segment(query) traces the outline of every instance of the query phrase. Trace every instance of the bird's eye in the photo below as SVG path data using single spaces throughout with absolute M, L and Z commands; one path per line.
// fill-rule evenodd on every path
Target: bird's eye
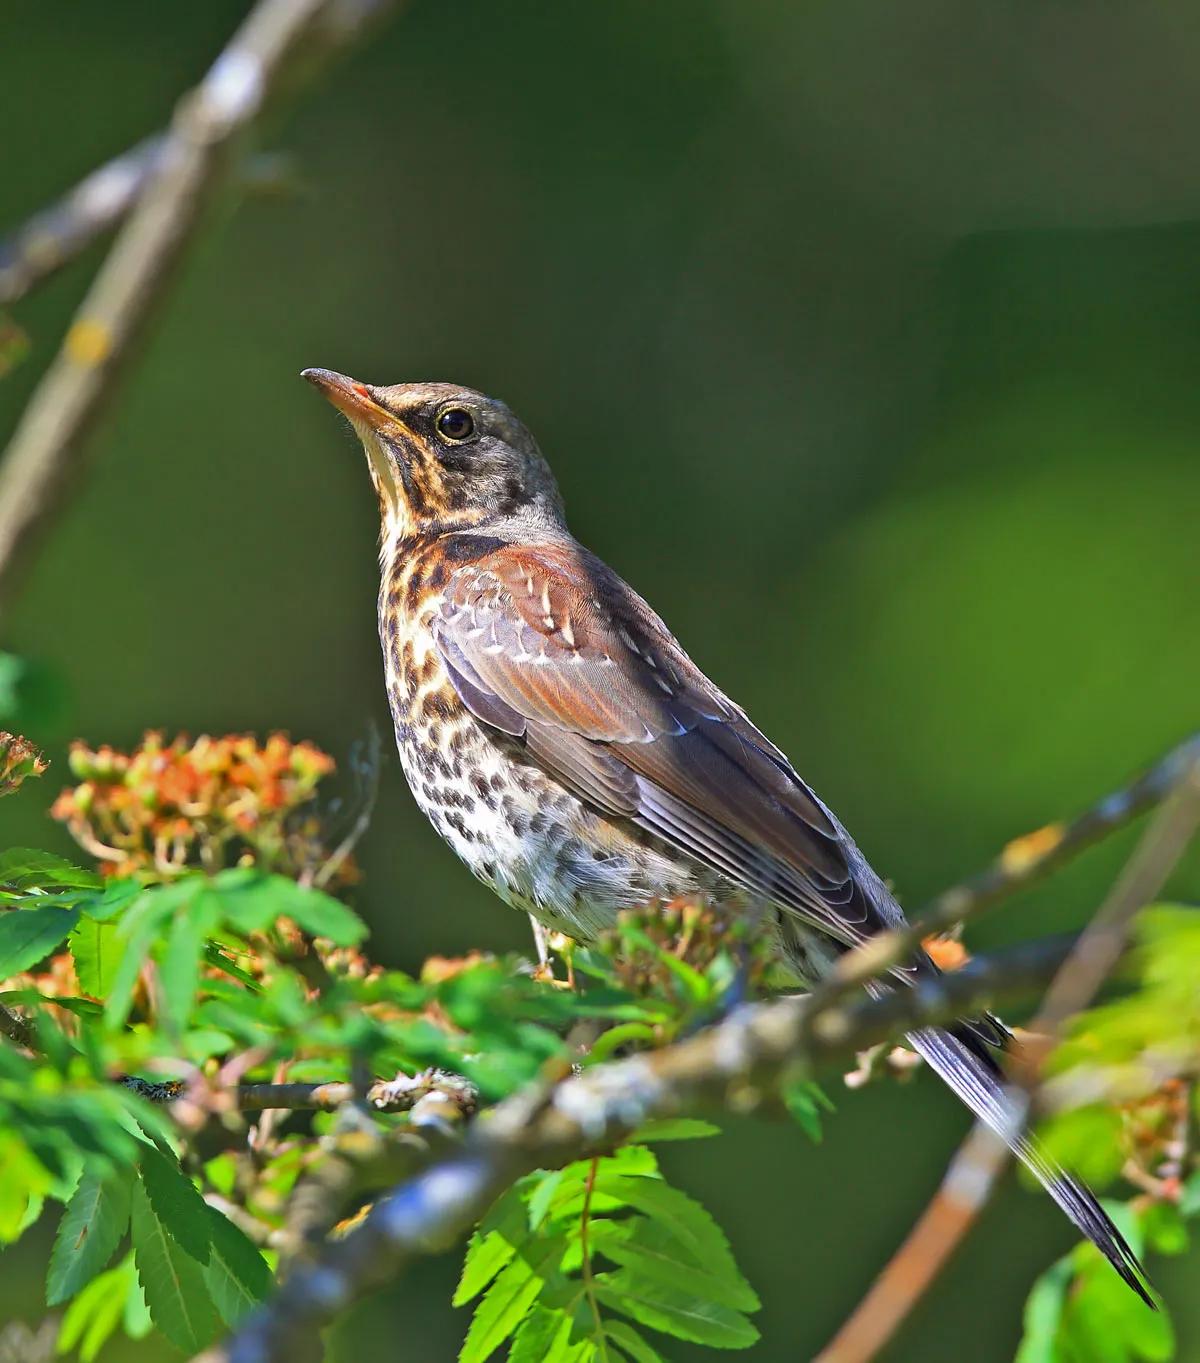
M 475 422 L 470 413 L 464 409 L 457 407 L 450 407 L 441 412 L 437 418 L 436 427 L 439 434 L 448 440 L 461 443 L 471 438 L 475 432 Z

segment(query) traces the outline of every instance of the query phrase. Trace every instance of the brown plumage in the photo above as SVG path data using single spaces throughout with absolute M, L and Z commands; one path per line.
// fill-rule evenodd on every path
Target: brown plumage
M 366 450 L 382 517 L 380 635 L 400 757 L 417 803 L 472 871 L 540 924 L 586 940 L 612 922 L 619 910 L 682 894 L 699 894 L 768 918 L 782 954 L 802 979 L 819 978 L 840 952 L 904 918 L 900 907 L 830 810 L 811 791 L 786 758 L 696 666 L 644 599 L 570 535 L 554 479 L 530 434 L 502 403 L 451 384 L 373 387 L 325 370 L 307 370 L 307 376 L 350 419 Z M 976 1114 L 1002 1132 L 1078 1227 L 1095 1242 L 1125 1280 L 1145 1298 L 1135 1258 L 1089 1191 L 1054 1166 L 1028 1137 L 1012 1135 L 1012 1113 L 994 1051 L 1008 1036 L 992 1018 L 917 1032 L 908 1040 Z M 922 953 L 897 978 L 936 970 Z

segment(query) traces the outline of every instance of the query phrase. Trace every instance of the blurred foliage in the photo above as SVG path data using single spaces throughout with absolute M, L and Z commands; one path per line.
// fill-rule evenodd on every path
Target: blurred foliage
M 61 773 L 72 737 L 99 733 L 131 745 L 149 724 L 195 733 L 284 728 L 346 754 L 372 717 L 389 732 L 375 636 L 374 505 L 355 445 L 294 374 L 326 363 L 373 380 L 459 378 L 505 397 L 536 432 L 561 479 L 577 532 L 642 589 L 710 673 L 787 752 L 912 906 L 989 858 L 1013 834 L 1069 813 L 1196 727 L 1200 597 L 1195 590 L 1200 267 L 1200 178 L 1192 151 L 1200 107 L 1200 39 L 1187 4 L 1029 6 L 965 0 L 794 6 L 712 0 L 548 6 L 417 1 L 329 80 L 284 135 L 306 191 L 229 210 L 193 261 L 114 417 L 93 441 L 94 465 L 29 578 L 2 645 L 24 658 L 17 716 L 0 659 L 0 727 L 29 735 Z M 723 1142 L 683 1142 L 663 1157 L 721 1217 L 763 1299 L 761 1363 L 814 1354 L 934 1186 L 963 1117 L 933 1084 L 871 1086 L 838 1114 L 837 1139 L 809 1152 L 788 1126 L 735 1121 Z M 63 8 L 13 0 L 0 59 L 0 118 L 21 137 L 0 184 L 0 221 L 14 227 L 100 162 L 160 126 L 247 8 L 243 0 L 165 7 L 135 0 Z M 426 956 L 524 947 L 526 924 L 465 875 L 415 812 L 394 761 L 385 769 L 356 899 L 380 961 L 416 972 Z M 958 1363 L 964 1337 L 981 1363 L 1011 1358 L 1031 1266 L 1060 1254 L 1068 1232 L 1043 1201 L 1006 1195 L 927 1316 L 904 1333 L 897 1356 Z M 417 1357 L 448 1357 L 455 1332 L 422 1305 L 451 1291 L 453 1266 L 428 1264 L 336 1333 L 335 1356 L 356 1359 L 404 1333 Z M 1125 849 L 1119 839 L 978 929 L 975 944 L 1077 926 L 1094 906 Z M 96 251 L 14 311 L 29 348 L 0 385 L 0 423 L 10 431 L 95 267 Z M 6 1252 L 0 1316 L 29 1311 L 43 1262 L 36 1238 Z M 1184 1357 L 1200 1349 L 1191 1259 L 1163 1265 Z M 43 807 L 28 793 L 0 804 L 5 845 L 47 845 Z M 1195 861 L 1172 890 L 1183 901 L 1200 893 Z
M 1193 1147 L 1200 1057 L 1200 914 L 1195 909 L 1162 906 L 1145 910 L 1135 922 L 1137 945 L 1131 964 L 1134 985 L 1129 991 L 1074 1018 L 1047 1062 L 1047 1100 L 1063 1107 L 1042 1126 L 1045 1143 L 1052 1154 L 1100 1188 L 1112 1184 L 1121 1174 L 1140 1191 L 1127 1205 L 1106 1204 L 1136 1253 L 1178 1257 L 1191 1247 L 1190 1223 L 1200 1216 L 1200 1170 Z M 1092 1246 L 1082 1244 L 1040 1277 L 1025 1307 L 1025 1335 L 1016 1363 L 1161 1363 L 1175 1357 L 1175 1334 L 1166 1308 L 1150 1314 L 1124 1289 Z

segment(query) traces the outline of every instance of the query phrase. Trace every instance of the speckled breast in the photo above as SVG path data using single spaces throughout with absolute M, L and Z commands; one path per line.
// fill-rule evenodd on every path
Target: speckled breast
M 520 743 L 481 724 L 459 699 L 442 663 L 431 628 L 439 604 L 436 544 L 406 553 L 385 576 L 379 604 L 380 633 L 389 699 L 403 771 L 418 806 L 467 867 L 512 906 L 530 912 L 549 927 L 586 940 L 610 925 L 620 909 L 696 890 L 712 878 L 632 828 L 624 829 L 596 813 L 524 755 Z

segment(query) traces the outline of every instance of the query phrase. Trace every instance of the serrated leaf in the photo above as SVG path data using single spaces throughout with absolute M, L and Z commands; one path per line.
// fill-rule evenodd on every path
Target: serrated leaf
M 603 1303 L 643 1324 L 678 1338 L 720 1348 L 737 1349 L 749 1347 L 760 1337 L 757 1329 L 739 1312 L 713 1302 L 695 1298 L 659 1283 L 650 1281 L 627 1269 L 620 1269 L 616 1273 L 599 1275 L 594 1281 L 596 1295 Z
M 272 1286 L 272 1275 L 261 1253 L 239 1228 L 213 1207 L 207 1207 L 211 1244 L 209 1261 L 205 1268 L 205 1279 L 214 1302 L 225 1326 L 234 1327 L 267 1296 Z
M 714 1271 L 685 1252 L 681 1252 L 681 1241 L 666 1227 L 639 1215 L 629 1223 L 599 1221 L 592 1224 L 590 1231 L 592 1247 L 623 1268 L 686 1294 L 713 1301 L 739 1311 L 756 1311 L 761 1304 L 754 1290 L 739 1272 Z
M 742 1277 L 724 1234 L 710 1214 L 694 1199 L 661 1179 L 607 1175 L 602 1164 L 595 1183 L 595 1189 L 641 1212 L 679 1242 L 688 1257 L 714 1275 L 728 1281 L 741 1281 Z M 563 1210 L 574 1211 L 573 1204 Z
M 536 1301 L 545 1284 L 547 1271 L 557 1264 L 566 1244 L 560 1237 L 537 1241 L 503 1269 L 492 1283 L 475 1312 L 459 1355 L 459 1363 L 484 1363 L 516 1329 Z
M 132 1204 L 132 1234 L 135 1262 L 147 1305 L 155 1324 L 171 1342 L 190 1355 L 202 1350 L 217 1335 L 219 1321 L 205 1281 L 203 1266 L 179 1245 L 156 1214 L 143 1182 L 134 1185 Z
M 122 952 L 115 925 L 94 920 L 84 914 L 71 933 L 68 941 L 81 991 L 103 1001 L 110 992 Z
M 572 1318 L 568 1315 L 536 1305 L 531 1313 L 523 1320 L 514 1337 L 506 1363 L 565 1363 L 576 1352 L 570 1341 Z
M 100 1176 L 92 1172 L 85 1172 L 64 1213 L 57 1232 L 48 1267 L 46 1298 L 48 1305 L 56 1305 L 75 1295 L 107 1265 L 125 1233 L 130 1221 L 132 1179 L 130 1174 Z
M 52 853 L 35 849 L 17 848 L 0 853 L 0 884 L 22 889 L 37 888 L 49 890 L 60 889 L 99 889 L 103 883 L 99 874 L 79 867 Z
M 208 1263 L 211 1240 L 210 1210 L 190 1179 L 173 1159 L 169 1159 L 156 1148 L 148 1146 L 142 1154 L 139 1170 L 140 1181 L 156 1216 L 176 1243 L 192 1258 L 202 1265 Z
M 605 1323 L 605 1333 L 613 1343 L 625 1351 L 635 1363 L 666 1363 L 661 1355 L 649 1345 L 635 1329 L 624 1321 L 614 1320 Z
M 477 1296 L 516 1255 L 516 1245 L 495 1231 L 482 1236 L 477 1232 L 473 1234 L 468 1244 L 460 1279 L 452 1299 L 452 1305 L 456 1307 L 463 1305 Z
M 48 908 L 16 909 L 0 912 L 0 979 L 6 979 L 30 968 L 54 951 L 66 938 L 79 919 L 79 910 L 75 908 L 46 907 Z

